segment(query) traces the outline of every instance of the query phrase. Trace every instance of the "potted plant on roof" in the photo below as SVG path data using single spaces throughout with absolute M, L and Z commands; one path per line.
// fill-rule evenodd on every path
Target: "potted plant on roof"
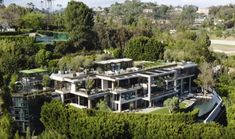
M 86 86 L 86 93 L 89 95 L 91 91 L 92 87 L 93 89 L 94 83 L 95 83 L 93 79 L 92 79 L 88 76 L 87 78 L 85 88 Z

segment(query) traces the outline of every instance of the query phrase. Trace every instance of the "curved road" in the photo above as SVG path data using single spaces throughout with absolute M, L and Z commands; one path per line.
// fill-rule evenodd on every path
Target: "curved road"
M 211 48 L 214 52 L 218 52 L 223 53 L 230 55 L 235 55 L 235 40 L 211 40 Z
M 218 45 L 234 45 L 235 47 L 235 40 L 211 40 L 211 44 Z

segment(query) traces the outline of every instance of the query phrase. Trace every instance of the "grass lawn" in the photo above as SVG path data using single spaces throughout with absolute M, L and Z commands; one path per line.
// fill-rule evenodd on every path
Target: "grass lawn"
M 156 110 L 150 113 L 159 114 L 169 114 L 169 111 L 167 107 L 164 107 L 164 108 L 157 110 Z
M 182 102 L 179 104 L 179 108 L 182 109 L 183 109 L 187 108 L 187 104 Z
M 170 114 L 169 111 L 170 110 L 166 107 L 164 107 L 164 108 L 156 110 L 150 113 L 158 114 L 156 113 L 161 114 Z M 180 103 L 179 106 L 180 110 L 181 110 L 185 109 L 187 104 L 185 103 Z

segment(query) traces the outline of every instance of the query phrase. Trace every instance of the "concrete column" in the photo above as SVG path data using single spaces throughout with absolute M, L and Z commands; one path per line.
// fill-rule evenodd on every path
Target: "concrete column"
M 177 80 L 174 80 L 174 91 L 177 91 Z
M 177 91 L 177 79 L 176 81 L 177 76 L 177 72 L 175 72 L 174 75 L 174 91 Z
M 113 104 L 114 100 L 113 94 L 112 93 L 110 97 L 111 109 L 115 108 L 114 107 L 114 102 Z
M 78 103 L 77 101 L 78 105 L 80 105 L 80 96 L 78 96 L 77 99 Z
M 120 93 L 119 97 L 118 110 L 119 112 L 123 111 L 121 109 L 121 103 L 122 105 L 121 101 L 122 102 L 121 98 L 121 94 Z
M 88 109 L 91 109 L 92 107 L 91 101 L 88 97 Z
M 121 103 L 119 103 L 118 106 L 118 112 L 121 112 L 122 111 L 121 107 Z
M 77 90 L 76 91 L 76 87 L 75 83 L 72 83 L 71 86 L 71 90 L 72 92 L 76 92 Z
M 182 95 L 183 93 L 183 79 L 181 79 L 181 91 L 180 91 Z
M 104 90 L 104 81 L 105 80 L 101 79 L 101 89 Z
M 149 107 L 152 107 L 152 101 L 150 99 L 149 103 Z
M 113 91 L 115 87 L 114 86 L 114 82 L 112 82 L 112 89 Z
M 148 96 L 150 102 L 151 99 L 151 77 L 148 77 Z
M 166 90 L 168 90 L 168 81 L 166 81 Z
M 191 76 L 189 79 L 189 93 L 191 93 Z
M 64 102 L 64 94 L 61 94 L 61 100 L 63 104 Z
M 135 103 L 135 107 L 134 105 L 135 109 L 137 109 L 137 103 L 138 101 L 133 102 Z

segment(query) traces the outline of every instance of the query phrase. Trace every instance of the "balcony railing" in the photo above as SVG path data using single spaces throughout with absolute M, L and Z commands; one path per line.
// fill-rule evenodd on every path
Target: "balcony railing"
M 171 94 L 175 92 L 174 90 L 166 90 L 164 91 L 151 93 L 151 97 L 156 97 L 166 95 Z

